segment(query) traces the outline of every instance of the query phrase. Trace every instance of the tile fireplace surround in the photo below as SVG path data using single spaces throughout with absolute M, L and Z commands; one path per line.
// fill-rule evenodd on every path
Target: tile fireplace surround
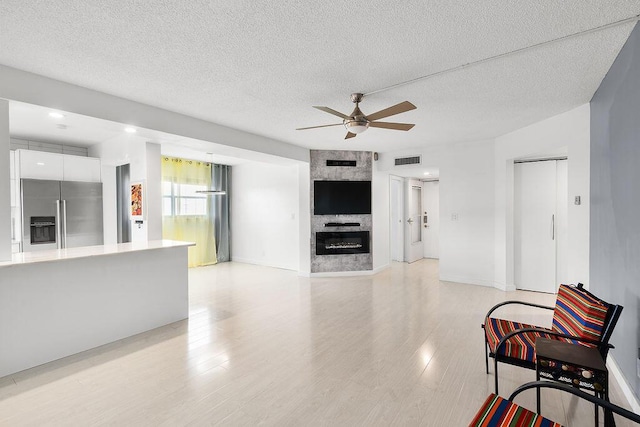
M 372 153 L 361 151 L 329 151 L 311 150 L 310 156 L 311 220 L 311 273 L 372 271 L 372 253 L 371 249 L 372 225 L 372 214 L 335 215 L 314 215 L 313 196 L 314 180 L 337 180 L 372 181 Z M 336 233 L 368 233 L 368 242 L 355 242 L 350 238 L 346 240 L 333 241 L 329 250 L 330 254 L 323 254 L 327 248 L 317 248 L 318 233 Z M 357 166 L 327 166 L 327 160 L 355 160 Z

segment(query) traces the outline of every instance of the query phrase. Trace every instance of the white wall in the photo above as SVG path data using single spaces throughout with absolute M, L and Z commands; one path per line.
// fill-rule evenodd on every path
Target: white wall
M 423 173 L 421 166 L 394 166 L 394 158 L 421 154 L 424 164 L 440 168 L 440 279 L 489 286 L 507 290 L 513 289 L 513 159 L 538 156 L 569 155 L 568 185 L 569 193 L 568 218 L 568 253 L 567 270 L 571 281 L 589 284 L 589 140 L 589 106 L 587 104 L 489 141 L 469 142 L 381 154 L 374 171 L 374 269 L 389 262 L 389 175 L 408 175 L 415 169 L 415 177 Z M 573 205 L 574 196 L 581 196 L 581 206 Z
M 439 225 L 440 221 L 439 194 L 439 181 L 424 182 L 423 189 L 424 198 L 423 205 L 423 212 L 427 212 L 428 223 L 428 227 L 424 227 L 424 223 L 423 221 L 424 243 L 424 258 L 439 258 Z
M 568 190 L 569 194 L 568 217 L 568 249 L 567 272 L 572 282 L 581 282 L 588 286 L 589 278 L 589 207 L 590 119 L 589 104 L 577 108 L 497 138 L 495 142 L 495 171 L 494 176 L 495 196 L 495 238 L 494 258 L 495 262 L 495 287 L 508 290 L 515 289 L 513 265 L 514 235 L 513 201 L 514 189 L 513 160 L 518 158 L 539 156 L 568 155 Z M 574 196 L 581 196 L 581 205 L 577 206 L 573 204 Z
M 297 166 L 298 176 L 298 223 L 299 251 L 298 255 L 299 259 L 299 264 L 298 271 L 300 275 L 306 276 L 310 276 L 311 264 L 311 219 L 309 214 L 311 205 L 310 194 L 310 167 L 309 163 L 302 163 Z
M 390 243 L 391 261 L 403 262 L 404 256 L 404 205 L 403 178 L 394 176 L 390 176 L 389 184 L 390 198 L 389 208 L 390 212 Z
M 103 193 L 109 197 L 103 197 L 103 219 L 105 239 L 105 243 L 117 241 L 116 197 L 115 167 L 124 164 L 130 163 L 130 182 L 143 181 L 145 185 L 145 212 L 144 225 L 138 226 L 132 220 L 131 229 L 131 241 L 157 240 L 162 238 L 161 185 L 161 162 L 160 145 L 146 141 L 146 139 L 135 135 L 123 134 L 89 148 L 89 156 L 100 158 L 103 170 Z
M 235 261 L 294 270 L 298 271 L 300 266 L 300 230 L 304 228 L 299 219 L 300 212 L 300 187 L 305 186 L 299 183 L 299 177 L 305 173 L 300 172 L 298 166 L 281 166 L 252 162 L 232 166 L 231 194 L 231 260 Z M 309 217 L 309 205 L 305 204 L 304 214 Z
M 162 240 L 162 191 L 161 182 L 162 178 L 161 165 L 161 148 L 159 144 L 150 142 L 146 142 L 145 146 L 146 164 L 146 171 L 144 196 L 146 200 L 144 209 L 146 209 L 145 218 L 145 225 L 147 229 L 147 240 Z
M 490 140 L 424 148 L 407 151 L 382 154 L 374 169 L 374 269 L 389 262 L 389 175 L 403 175 L 412 169 L 416 171 L 415 176 L 421 176 L 424 170 L 419 166 L 393 166 L 395 157 L 414 155 L 421 155 L 424 163 L 440 169 L 440 276 L 441 280 L 492 286 L 494 270 L 493 247 L 494 207 L 493 146 L 494 142 Z
M 372 261 L 373 271 L 377 272 L 389 266 L 391 258 L 390 251 L 390 192 L 389 175 L 388 171 L 379 170 L 381 160 L 373 162 L 372 173 Z

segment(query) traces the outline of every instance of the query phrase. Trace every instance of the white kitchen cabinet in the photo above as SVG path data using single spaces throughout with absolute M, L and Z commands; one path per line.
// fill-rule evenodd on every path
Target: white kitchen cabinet
M 100 159 L 73 155 L 68 155 L 30 150 L 16 150 L 16 159 L 20 167 L 19 174 L 19 178 L 37 179 L 67 181 L 101 182 L 101 168 Z
M 71 155 L 63 155 L 63 180 L 68 181 L 99 182 L 101 182 L 101 166 L 100 159 L 96 158 L 86 157 Z
M 63 180 L 63 154 L 43 152 L 31 150 L 16 150 L 16 159 L 19 166 L 19 178 L 37 179 L 56 180 Z

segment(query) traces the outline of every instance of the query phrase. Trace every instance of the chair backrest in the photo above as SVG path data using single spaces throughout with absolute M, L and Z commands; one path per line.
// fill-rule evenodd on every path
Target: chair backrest
M 583 288 L 582 284 L 575 285 L 560 285 L 555 306 L 552 329 L 556 332 L 602 342 L 598 346 L 604 359 L 608 351 L 608 343 L 623 307 L 619 305 L 610 304 L 600 299 Z M 596 347 L 596 345 L 575 341 L 575 343 Z
M 600 352 L 605 362 L 610 347 L 608 345 L 610 339 L 624 307 L 620 305 L 610 304 L 600 300 L 608 306 L 607 316 L 606 316 L 600 340 L 604 345 L 599 346 Z M 582 290 L 594 298 L 598 298 L 586 290 Z M 582 283 L 578 283 L 578 287 L 582 289 Z

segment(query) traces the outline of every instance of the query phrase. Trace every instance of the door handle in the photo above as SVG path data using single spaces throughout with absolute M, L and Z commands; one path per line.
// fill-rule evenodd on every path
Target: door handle
M 57 250 L 62 248 L 61 235 L 61 225 L 62 227 L 61 218 L 61 211 L 60 200 L 56 200 L 56 228 L 55 226 L 56 232 L 56 246 Z
M 555 216 L 556 215 L 552 214 L 551 227 L 551 234 L 552 240 L 555 240 Z
M 63 229 L 62 231 L 64 248 L 67 248 L 67 211 L 66 200 L 62 200 L 62 210 L 63 216 L 62 214 L 63 220 Z
M 414 222 L 412 218 L 410 218 L 406 221 L 410 224 L 412 224 Z

